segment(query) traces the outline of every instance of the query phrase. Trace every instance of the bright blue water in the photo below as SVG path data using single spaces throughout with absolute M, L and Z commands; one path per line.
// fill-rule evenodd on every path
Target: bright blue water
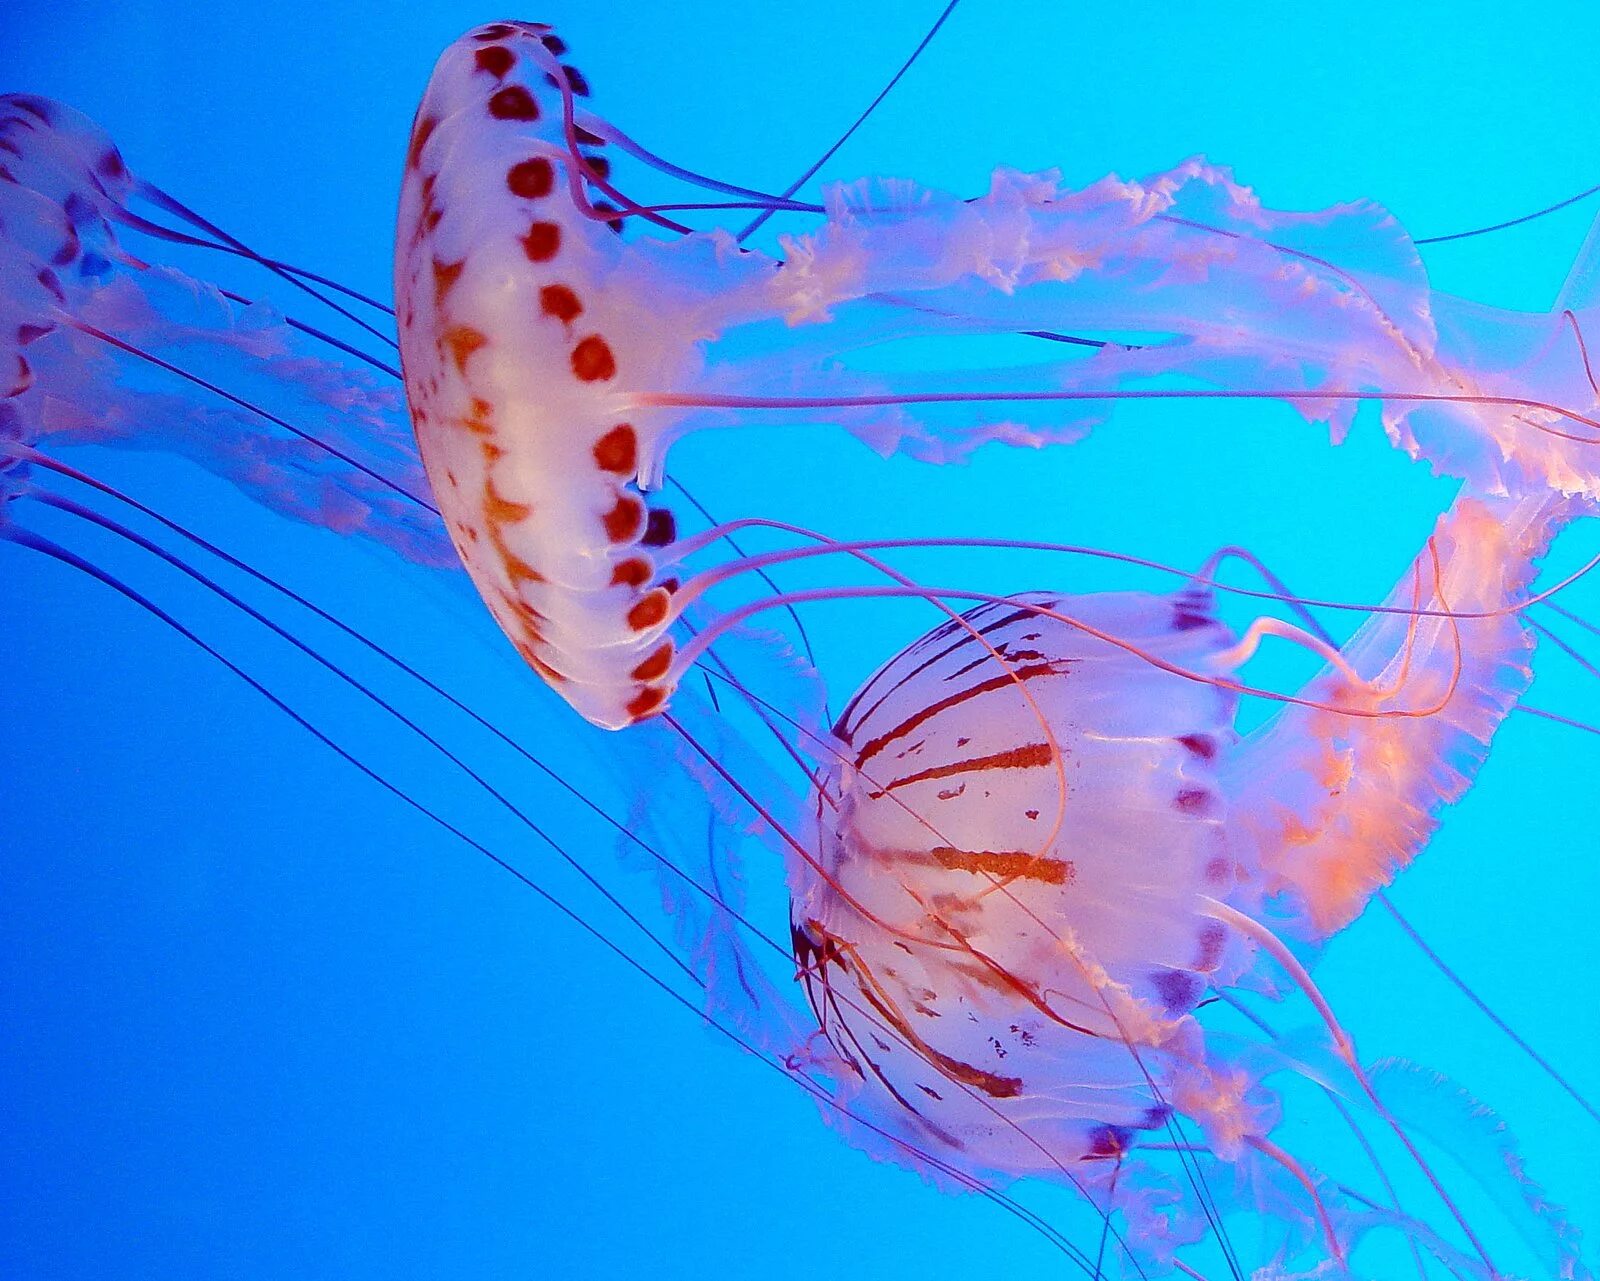
M 0 548 L 4 833 L 1 1274 L 22 1278 L 950 1277 L 1068 1275 L 1063 1258 L 988 1202 L 945 1196 L 842 1145 L 795 1089 L 721 1042 L 525 892 L 359 776 L 158 622 L 63 570 Z M 1313 14 L 1278 5 L 1098 6 L 967 0 L 917 68 L 827 174 L 891 173 L 973 191 L 994 163 L 1137 176 L 1203 151 L 1285 209 L 1373 197 L 1419 236 L 1471 228 L 1549 204 L 1600 177 L 1587 101 L 1600 18 L 1592 5 L 1347 4 Z M 111 131 L 133 167 L 259 247 L 386 293 L 390 224 L 403 136 L 434 56 L 461 29 L 497 14 L 459 5 L 90 5 L 61 0 L 0 18 L 0 82 L 74 103 Z M 1066 539 L 1192 564 L 1221 542 L 1248 543 L 1305 593 L 1374 600 L 1409 560 L 1450 491 L 1361 431 L 1341 451 L 1278 415 L 1170 410 L 1124 414 L 1087 444 L 1041 456 L 991 450 L 960 470 L 882 463 L 851 442 L 770 434 L 736 463 L 725 438 L 690 441 L 677 468 L 719 513 L 759 509 L 853 536 L 962 532 Z M 806 6 L 553 3 L 539 14 L 566 34 L 604 113 L 661 153 L 756 187 L 782 186 L 852 117 L 933 19 L 935 4 L 812 2 Z M 1589 993 L 1596 877 L 1592 812 L 1600 739 L 1514 717 L 1477 786 L 1395 894 L 1430 940 L 1593 1097 L 1599 1029 Z M 484 703 L 555 760 L 582 755 L 586 733 L 495 655 L 492 635 L 371 554 L 261 515 L 211 479 L 162 458 L 82 454 L 82 459 L 348 614 Z M 1523 1139 L 1532 1175 L 1600 1231 L 1599 1129 L 1510 1048 L 1382 919 L 1368 919 L 1336 944 L 1318 974 L 1367 1055 L 1403 1054 L 1449 1072 L 1501 1109 Z M 442 804 L 623 938 L 532 842 L 305 664 L 132 553 L 76 532 L 73 545 L 146 586 L 430 802 Z M 1585 231 L 1593 203 L 1523 228 L 1427 252 L 1437 287 L 1501 305 L 1546 308 Z M 818 613 L 814 626 L 837 697 L 917 630 L 920 616 L 854 607 Z M 1003 588 L 1113 581 L 1085 565 L 1020 560 L 972 569 Z M 1535 701 L 1594 720 L 1597 688 L 1548 651 Z M 580 854 L 609 871 L 610 842 L 494 757 Z M 1557 552 L 1564 565 L 1597 544 L 1580 529 Z M 1320 1112 L 1286 1128 L 1287 1139 L 1314 1144 Z M 1067 1197 L 1044 1189 L 1032 1203 L 1070 1220 Z M 1262 675 L 1290 680 L 1302 669 L 1272 657 Z M 1593 589 L 1573 603 L 1600 616 Z

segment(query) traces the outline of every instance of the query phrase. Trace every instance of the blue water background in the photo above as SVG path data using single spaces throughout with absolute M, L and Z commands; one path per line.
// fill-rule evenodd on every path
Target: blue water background
M 0 545 L 0 763 L 5 819 L 0 825 L 0 1275 L 19 1278 L 881 1278 L 1074 1275 L 1050 1246 L 990 1203 L 942 1194 L 843 1145 L 796 1089 L 720 1040 L 513 882 L 353 771 L 210 659 L 122 600 L 62 568 Z M 1592 85 L 1600 12 L 1593 4 L 1095 5 L 966 0 L 922 61 L 825 176 L 902 175 L 966 193 L 996 164 L 1061 169 L 1069 183 L 1149 173 L 1205 152 L 1282 209 L 1374 198 L 1419 236 L 1471 228 L 1542 207 L 1600 179 Z M 455 4 L 57 3 L 11 5 L 0 19 L 0 83 L 76 104 L 108 128 L 132 167 L 261 249 L 385 295 L 399 156 L 433 57 L 464 28 L 500 14 Z M 1005 533 L 1093 544 L 1191 565 L 1221 543 L 1247 543 L 1306 594 L 1376 600 L 1405 567 L 1452 491 L 1384 446 L 1369 419 L 1340 451 L 1286 413 L 1172 407 L 1121 415 L 1086 444 L 1038 455 L 992 448 L 962 469 L 883 461 L 816 429 L 694 439 L 674 463 L 717 512 L 781 514 L 843 535 Z M 870 100 L 937 12 L 932 2 L 809 0 L 809 4 L 550 4 L 538 14 L 565 34 L 603 112 L 660 153 L 757 188 L 783 186 Z M 1433 944 L 1573 1078 L 1600 1095 L 1593 974 L 1598 738 L 1513 717 L 1478 784 L 1395 894 Z M 83 452 L 80 459 L 355 619 L 476 698 L 588 786 L 586 733 L 497 654 L 492 633 L 378 555 L 267 517 L 194 468 L 158 457 Z M 1504 1113 L 1524 1142 L 1531 1173 L 1600 1233 L 1600 1129 L 1538 1074 L 1381 918 L 1337 941 L 1318 974 L 1368 1057 L 1400 1053 L 1452 1074 Z M 150 590 L 419 795 L 449 808 L 617 937 L 627 938 L 533 841 L 295 656 L 136 554 L 43 517 L 39 525 Z M 1427 252 L 1436 287 L 1507 307 L 1548 308 L 1594 211 L 1593 201 L 1523 228 Z M 924 613 L 854 606 L 816 612 L 815 634 L 837 698 L 929 621 Z M 1022 557 L 916 560 L 918 570 L 1001 589 L 1116 585 L 1103 567 Z M 581 856 L 611 875 L 612 842 L 499 757 L 496 762 Z M 1600 686 L 1547 650 L 1536 702 L 1600 720 Z M 1283 1143 L 1316 1146 L 1321 1111 L 1285 1126 Z M 1274 653 L 1261 678 L 1292 683 L 1306 665 Z M 1069 1196 L 1025 1188 L 1034 1205 L 1071 1220 Z M 1600 548 L 1582 529 L 1557 550 L 1562 565 Z

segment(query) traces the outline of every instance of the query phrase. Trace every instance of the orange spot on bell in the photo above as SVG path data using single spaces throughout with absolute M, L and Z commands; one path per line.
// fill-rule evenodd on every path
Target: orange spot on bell
M 526 625 L 526 633 L 539 641 L 543 639 L 539 629 L 547 620 L 538 610 L 520 597 L 502 589 L 500 593 L 504 606 Z
M 567 678 L 563 674 L 532 653 L 523 655 L 531 668 L 544 679 L 553 685 L 565 682 Z
M 513 553 L 502 551 L 501 559 L 508 576 L 515 582 L 545 582 L 544 577 L 530 564 Z
M 464 375 L 466 361 L 477 351 L 488 345 L 489 339 L 479 331 L 468 326 L 454 326 L 444 332 L 443 339 L 459 372 Z
M 442 303 L 445 295 L 457 282 L 465 268 L 465 259 L 459 262 L 447 264 L 434 259 L 432 265 L 436 302 Z
M 525 520 L 532 512 L 531 506 L 506 499 L 498 493 L 492 480 L 486 480 L 483 487 L 484 493 L 483 501 L 485 517 L 493 524 L 514 524 Z

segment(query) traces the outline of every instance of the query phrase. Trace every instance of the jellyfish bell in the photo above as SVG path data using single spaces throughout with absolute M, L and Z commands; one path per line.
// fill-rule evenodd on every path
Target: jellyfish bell
M 674 646 L 663 634 L 669 596 L 646 547 L 671 540 L 665 508 L 648 515 L 637 482 L 649 479 L 656 433 L 614 394 L 619 376 L 676 384 L 693 350 L 678 312 L 617 279 L 619 249 L 606 229 L 580 217 L 569 199 L 554 199 L 558 172 L 574 186 L 603 176 L 605 160 L 578 150 L 569 102 L 582 77 L 554 57 L 561 41 L 546 26 L 500 23 L 480 28 L 444 53 L 418 110 L 406 167 L 397 234 L 396 291 L 402 359 L 412 420 L 457 549 L 483 597 L 521 654 L 591 721 L 616 729 L 646 716 L 662 704 Z
M 1322 1229 L 1318 1249 L 1342 1267 L 1363 1231 L 1336 1206 L 1342 1192 L 1320 1185 L 1270 1135 L 1286 1114 L 1268 1080 L 1287 1064 L 1208 1036 L 1197 1005 L 1279 978 L 1310 996 L 1375 1118 L 1409 1141 L 1283 934 L 1309 958 L 1401 871 L 1431 835 L 1439 808 L 1463 792 L 1498 725 L 1528 684 L 1532 632 L 1510 607 L 1526 597 L 1535 561 L 1573 508 L 1561 498 L 1487 500 L 1460 498 L 1387 604 L 1341 652 L 1273 622 L 1263 630 L 1308 644 L 1329 666 L 1264 727 L 1242 738 L 1235 730 L 1240 668 L 1261 636 L 1236 637 L 1213 616 L 1210 591 L 1194 585 L 1176 594 L 1028 595 L 996 600 L 944 623 L 893 658 L 855 694 L 834 727 L 836 749 L 815 795 L 819 860 L 799 873 L 793 904 L 796 959 L 817 1024 L 850 1075 L 855 1112 L 972 1164 L 1016 1176 L 1059 1177 L 1065 1165 L 1105 1164 L 1165 1136 L 1175 1114 L 1200 1127 L 1213 1157 L 1233 1163 L 1250 1198 L 1276 1197 L 1292 1255 L 1295 1229 Z M 1558 1214 L 1542 1225 L 1536 1198 L 1527 1212 L 1553 1270 L 1577 1266 Z M 1171 1172 L 1125 1171 L 1107 1206 L 1168 1189 Z M 1167 1250 L 1204 1228 L 1189 1222 L 1140 1245 Z M 1444 1203 L 1478 1249 L 1472 1229 L 1441 1187 Z M 1430 1239 L 1408 1204 L 1401 1228 Z M 1480 1265 L 1500 1276 L 1485 1247 Z
M 1200 893 L 1224 893 L 1229 878 L 1216 759 L 1233 738 L 1234 694 L 1202 680 L 1186 680 L 1149 666 L 1145 654 L 1202 670 L 1233 644 L 1225 626 L 1171 597 L 1126 593 L 1072 599 L 1038 593 L 977 607 L 913 643 L 858 690 L 834 727 L 842 754 L 818 787 L 820 864 L 794 898 L 794 926 L 808 999 L 837 1051 L 919 1122 L 993 1166 L 1037 1173 L 1088 1157 L 1109 1131 L 1160 1127 L 1163 1115 L 1123 1037 L 1154 1047 L 1174 1038 L 1221 959 L 1222 928 L 1193 910 Z M 837 1000 L 836 987 L 851 988 L 901 1036 L 889 1042 Z M 951 1090 L 951 1079 L 977 1087 L 972 1097 Z M 1011 1109 L 1025 1124 L 1002 1124 Z
M 613 727 L 662 709 L 692 729 L 681 748 L 724 820 L 749 824 L 754 796 L 789 867 L 800 985 L 815 1006 L 820 1039 L 798 1051 L 787 993 L 759 981 L 732 896 L 709 900 L 717 857 L 683 893 L 689 948 L 717 959 L 711 1009 L 742 1008 L 796 1068 L 836 1079 L 875 1152 L 999 1176 L 1115 1169 L 1176 1113 L 1200 1123 L 1206 1146 L 1263 1198 L 1306 1166 L 1261 1154 L 1276 1118 L 1254 1075 L 1202 1029 L 1197 1004 L 1253 969 L 1283 965 L 1251 914 L 1315 942 L 1335 931 L 1418 849 L 1440 804 L 1458 794 L 1524 676 L 1527 634 L 1509 611 L 1548 532 L 1570 513 L 1545 492 L 1587 494 L 1580 327 L 1545 316 L 1515 327 L 1538 341 L 1495 345 L 1506 389 L 1469 385 L 1487 366 L 1441 352 L 1413 254 L 1372 211 L 1276 216 L 1210 166 L 1071 193 L 1052 178 L 1003 173 L 978 201 L 882 183 L 834 190 L 823 222 L 776 258 L 737 252 L 729 236 L 617 238 L 608 224 L 635 211 L 599 208 L 598 142 L 623 143 L 580 109 L 546 28 L 495 23 L 451 47 L 418 117 L 402 210 L 397 295 L 410 405 L 441 516 L 480 593 L 530 665 L 591 720 Z M 1234 742 L 1231 707 L 1246 654 L 1196 596 L 1036 594 L 981 606 L 1018 615 L 989 636 L 987 614 L 951 617 L 870 680 L 832 737 L 759 702 L 762 673 L 731 667 L 759 729 L 816 762 L 808 829 L 752 778 L 760 763 L 680 681 L 730 644 L 738 618 L 794 592 L 723 607 L 716 591 L 759 568 L 898 551 L 829 541 L 707 564 L 727 526 L 679 541 L 644 512 L 671 441 L 689 429 L 767 419 L 837 420 L 879 446 L 942 460 L 992 438 L 1028 444 L 1074 439 L 1114 401 L 1158 378 L 1193 378 L 1220 395 L 1288 400 L 1313 416 L 1366 398 L 1383 402 L 1396 443 L 1512 496 L 1463 500 L 1371 627 L 1265 734 Z M 184 313 L 173 276 L 127 263 L 80 273 L 88 293 L 22 355 L 68 410 L 93 408 L 198 457 L 275 509 L 419 554 L 442 547 L 412 461 L 386 431 L 383 396 L 351 373 L 346 420 L 320 413 L 338 453 L 292 435 L 264 458 L 261 417 L 229 401 L 193 431 L 199 388 L 162 404 L 125 376 L 157 360 L 271 379 L 326 411 L 341 383 L 301 364 L 304 336 L 201 290 Z M 1096 356 L 977 375 L 859 370 L 840 360 L 886 338 L 1010 331 L 1028 326 L 1045 342 L 1112 329 L 1148 340 L 1095 347 Z M 1341 1252 L 1350 1238 L 1341 1208 L 1310 1177 L 1277 1200 L 1309 1224 L 1306 1251 Z M 1168 1186 L 1129 1176 L 1100 1201 L 1126 1216 Z M 95 148 L 72 143 L 60 169 L 93 200 Z M 1141 1259 L 1170 1245 L 1146 1222 L 1125 1250 Z M 69 210 L 63 189 L 40 183 L 44 225 Z M 1339 237 L 1371 249 L 1358 271 L 1328 249 Z M 106 327 L 91 308 L 116 303 L 138 328 Z M 43 415 L 30 444 L 70 438 Z M 1474 314 L 1455 334 L 1487 335 L 1496 319 Z M 1525 401 L 1528 361 L 1538 360 L 1540 404 Z M 961 600 L 900 578 L 888 590 Z M 965 1003 L 973 1015 L 961 1027 L 940 1008 Z M 16 261 L 62 251 L 45 241 Z M 663 651 L 673 667 L 638 670 Z

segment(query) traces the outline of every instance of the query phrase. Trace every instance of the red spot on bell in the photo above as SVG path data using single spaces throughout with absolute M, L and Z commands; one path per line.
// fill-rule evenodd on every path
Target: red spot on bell
M 574 373 L 579 380 L 588 382 L 608 380 L 616 374 L 616 366 L 614 356 L 606 341 L 597 334 L 582 339 L 573 350 L 571 361 Z
M 641 720 L 659 711 L 665 702 L 666 692 L 658 688 L 648 688 L 641 691 L 639 695 L 629 703 L 626 709 L 635 720 Z
M 535 262 L 545 262 L 553 258 L 559 250 L 561 237 L 560 225 L 549 222 L 534 222 L 522 241 L 527 258 Z
M 457 282 L 464 269 L 465 260 L 447 264 L 434 259 L 432 263 L 436 300 L 442 302 L 445 295 Z
M 636 537 L 643 523 L 644 515 L 644 505 L 635 497 L 625 494 L 619 496 L 614 506 L 603 518 L 604 527 L 610 540 L 618 543 L 628 541 Z
M 524 86 L 514 85 L 497 90 L 490 98 L 488 104 L 490 115 L 497 119 L 531 121 L 539 119 L 538 107 L 530 92 Z
M 639 600 L 630 610 L 627 616 L 627 621 L 630 627 L 638 632 L 656 626 L 665 620 L 670 606 L 670 594 L 663 589 L 658 588 L 650 592 Z
M 540 292 L 541 306 L 544 313 L 560 320 L 568 324 L 583 312 L 582 303 L 572 289 L 565 285 L 558 284 L 543 287 Z
M 408 153 L 408 166 L 415 167 L 419 164 L 422 151 L 440 121 L 435 116 L 418 121 L 414 128 Z
M 548 160 L 541 156 L 519 162 L 508 170 L 506 179 L 508 188 L 517 196 L 529 199 L 537 199 L 549 195 L 554 185 L 553 169 Z
M 670 666 L 674 651 L 674 647 L 672 641 L 667 641 L 650 656 L 635 667 L 631 673 L 633 678 L 642 682 L 650 682 L 665 675 Z
M 631 557 L 617 563 L 613 568 L 611 582 L 613 586 L 625 586 L 640 587 L 649 581 L 652 570 L 650 562 L 640 557 Z
M 593 451 L 596 462 L 603 471 L 631 476 L 637 472 L 637 442 L 634 430 L 629 424 L 620 424 L 611 429 L 597 441 Z
M 477 68 L 492 75 L 497 79 L 502 79 L 515 64 L 516 56 L 512 51 L 504 46 L 495 45 L 479 49 L 474 56 Z

